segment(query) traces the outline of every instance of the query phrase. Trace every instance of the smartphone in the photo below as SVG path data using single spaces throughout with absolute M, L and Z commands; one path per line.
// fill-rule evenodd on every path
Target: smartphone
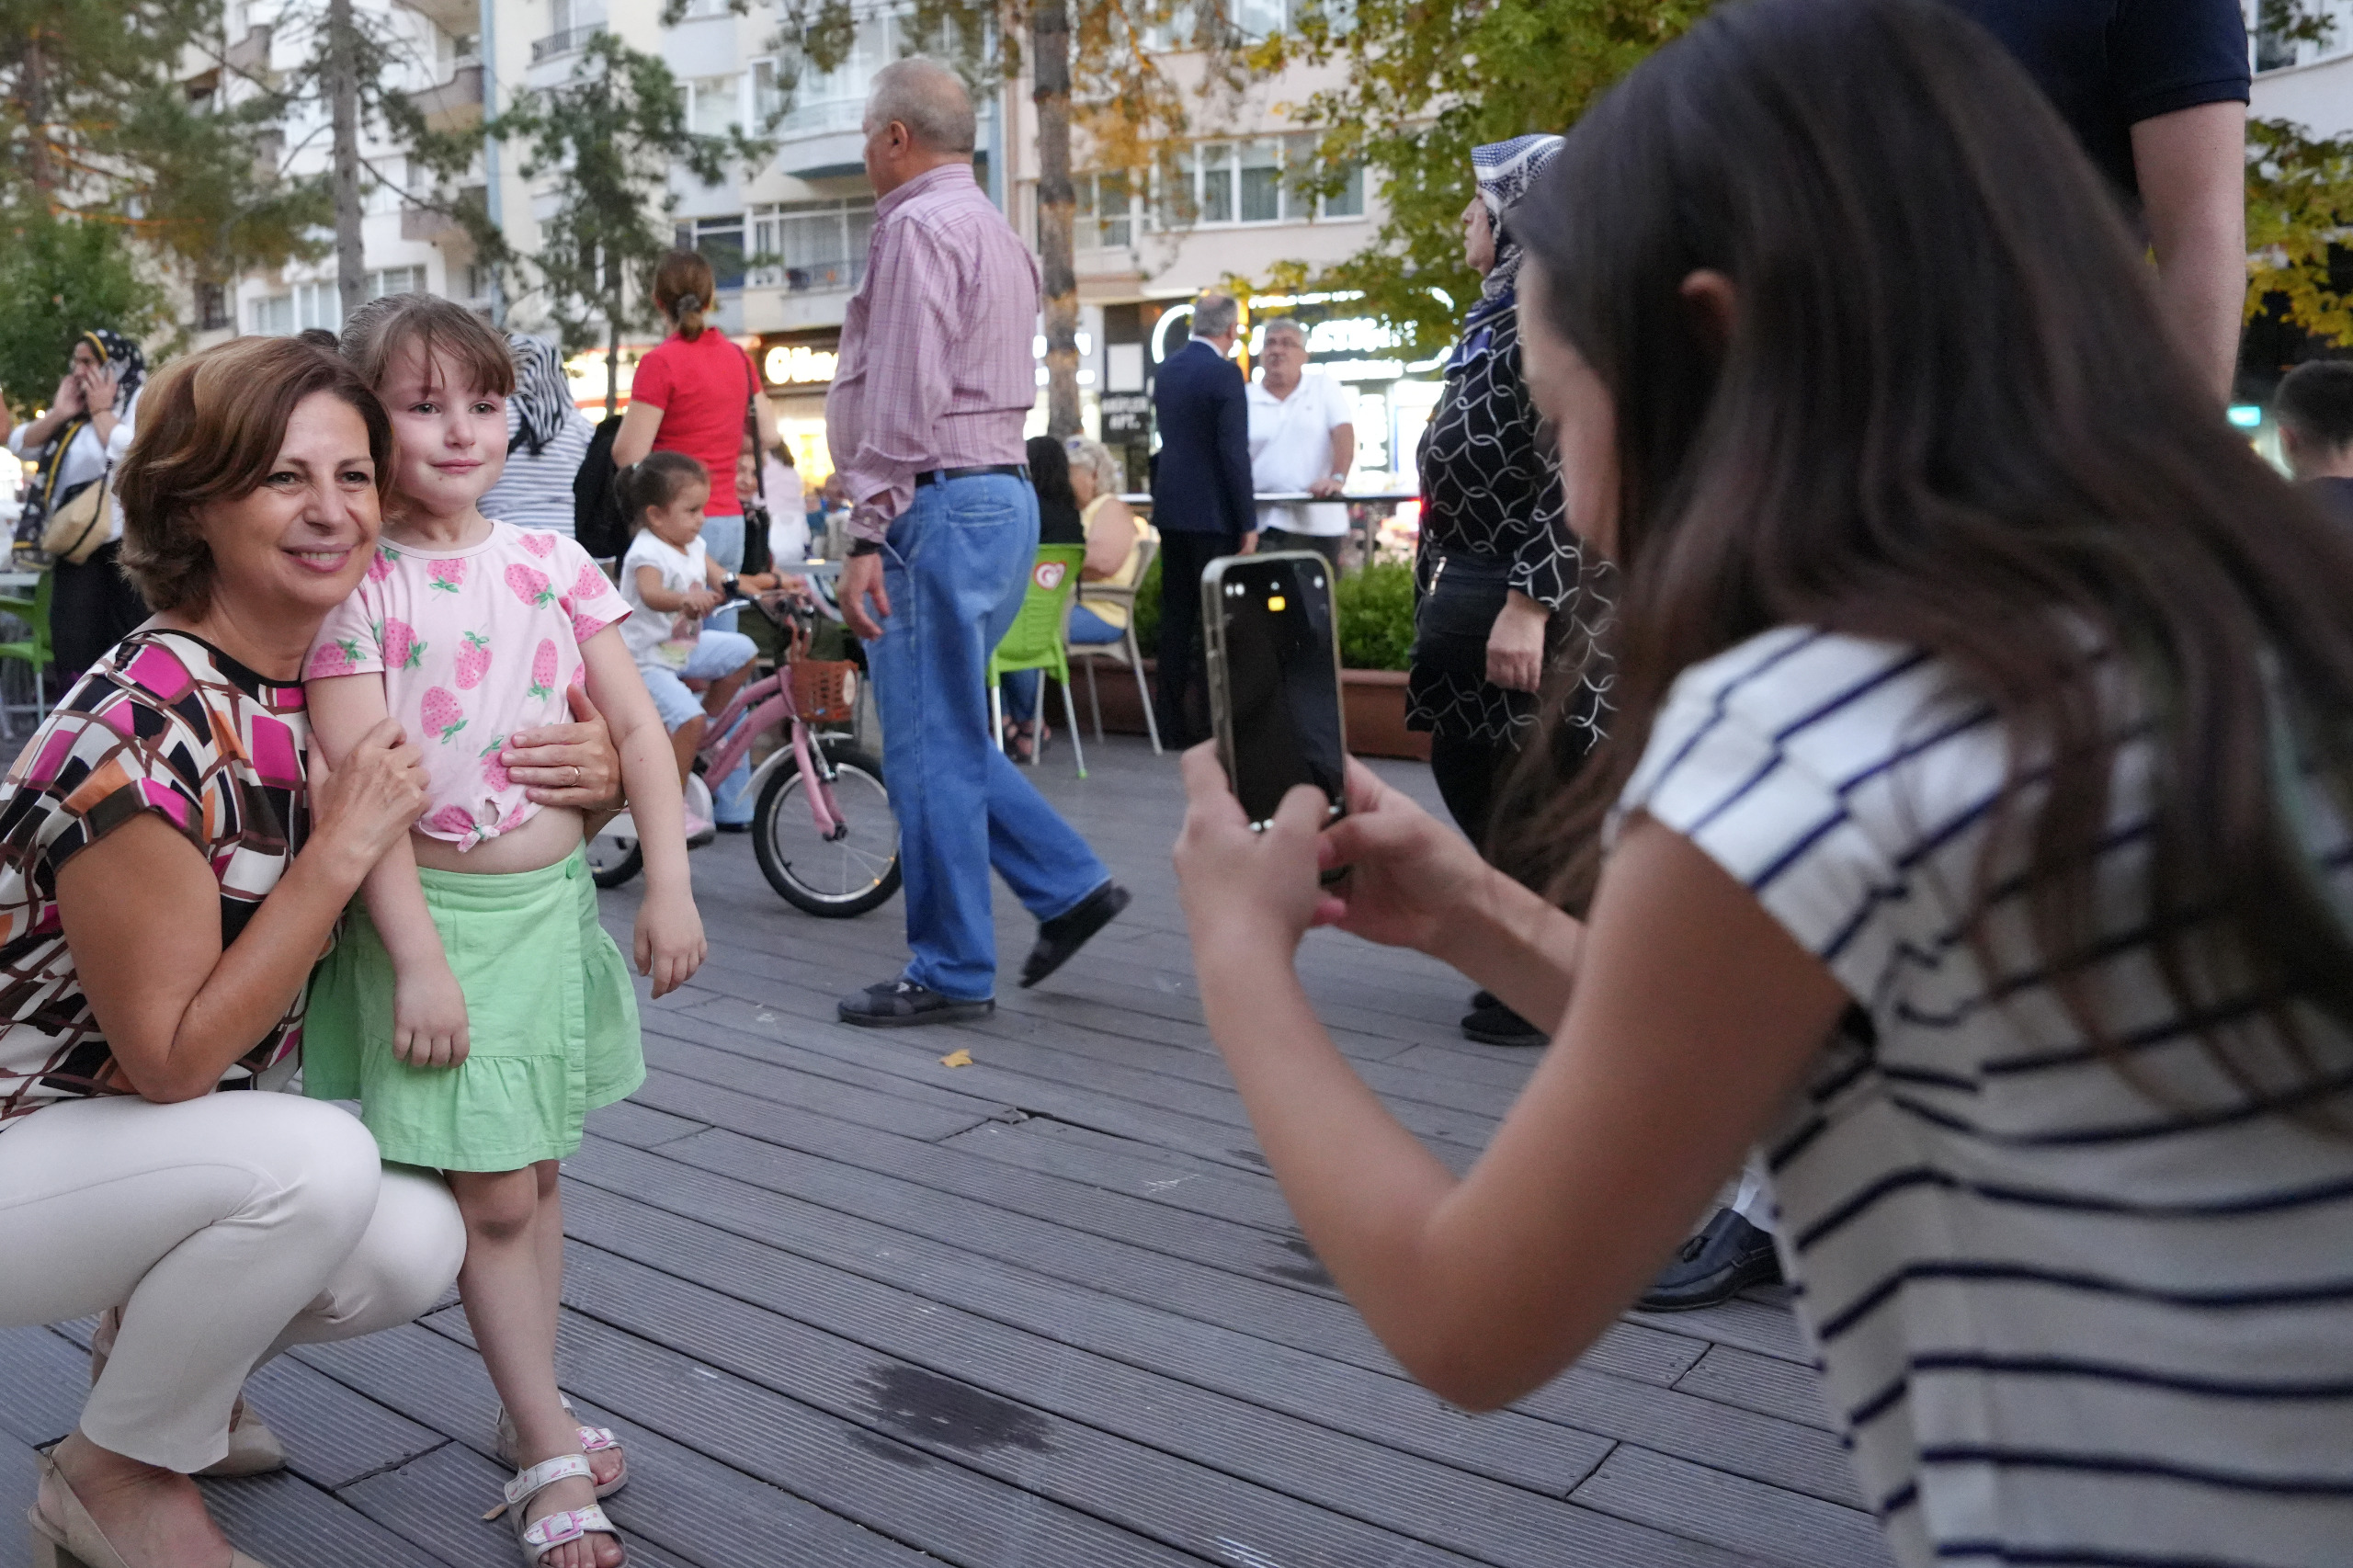
M 1202 576 L 1202 617 L 1212 723 L 1222 762 L 1254 829 L 1263 830 L 1290 790 L 1302 783 L 1315 787 L 1328 801 L 1327 821 L 1345 814 L 1346 744 L 1330 565 L 1320 553 L 1298 551 L 1231 556 L 1211 561 Z

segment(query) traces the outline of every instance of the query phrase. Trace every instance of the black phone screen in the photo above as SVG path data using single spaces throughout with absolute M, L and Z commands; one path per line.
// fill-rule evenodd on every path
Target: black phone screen
M 1345 797 L 1345 755 L 1329 570 L 1322 557 L 1238 559 L 1226 564 L 1216 597 L 1222 631 L 1222 675 L 1231 741 L 1230 770 L 1236 795 L 1252 823 L 1270 820 L 1285 794 L 1300 783 L 1313 785 L 1338 809 Z

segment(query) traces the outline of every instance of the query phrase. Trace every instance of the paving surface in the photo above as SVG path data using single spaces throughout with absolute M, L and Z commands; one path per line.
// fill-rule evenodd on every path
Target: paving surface
M 934 1560 L 975 1568 L 1364 1568 L 1368 1565 L 1881 1568 L 1887 1560 L 1825 1421 L 1788 1310 L 1766 1291 L 1704 1313 L 1625 1319 L 1570 1373 L 1507 1412 L 1470 1417 L 1409 1383 L 1333 1289 L 1292 1223 L 1203 1028 L 1166 852 L 1180 812 L 1173 761 L 1114 736 L 1081 782 L 1058 742 L 1035 777 L 1138 896 L 1129 913 L 1040 992 L 1006 991 L 981 1026 L 870 1034 L 834 1021 L 836 995 L 895 973 L 905 954 L 898 903 L 848 923 L 806 917 L 769 892 L 744 839 L 723 839 L 693 860 L 712 955 L 692 986 L 644 1010 L 648 1084 L 631 1102 L 597 1113 L 564 1185 L 569 1251 L 562 1376 L 584 1415 L 625 1437 L 634 1479 L 608 1506 L 639 1563 L 876 1568 Z M 403 1329 L 286 1357 L 257 1375 L 250 1393 L 293 1454 L 290 1473 L 208 1486 L 230 1535 L 275 1568 L 507 1568 L 520 1560 L 506 1528 L 480 1518 L 497 1499 L 494 1395 L 454 1304 Z M 1528 1053 L 1466 1044 L 1454 1030 L 1467 986 L 1436 963 L 1321 932 L 1305 944 L 1302 971 L 1342 1047 L 1404 1120 L 1459 1168 L 1483 1145 L 1529 1068 Z M 31 1490 L 30 1448 L 69 1429 L 85 1385 L 85 1324 L 0 1332 L 0 1500 L 19 1508 Z M 1009 971 L 1029 946 L 1030 923 L 1000 889 L 1000 948 Z M 606 923 L 626 944 L 634 889 L 605 893 Z M 0 1568 L 28 1561 L 23 1528 L 0 1522 Z M 1383 771 L 1433 803 L 1426 769 L 1392 763 Z

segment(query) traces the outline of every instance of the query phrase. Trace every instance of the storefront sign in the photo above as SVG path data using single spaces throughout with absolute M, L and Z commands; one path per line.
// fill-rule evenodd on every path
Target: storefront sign
M 762 362 L 763 379 L 772 386 L 824 385 L 830 382 L 836 373 L 838 355 L 835 350 L 801 345 L 779 345 L 767 348 Z
M 1151 408 L 1150 397 L 1141 393 L 1120 393 L 1104 395 L 1100 401 L 1101 427 L 1105 441 L 1112 443 L 1144 439 L 1148 432 Z

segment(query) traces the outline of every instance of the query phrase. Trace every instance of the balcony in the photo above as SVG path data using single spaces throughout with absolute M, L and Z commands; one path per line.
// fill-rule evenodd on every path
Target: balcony
M 752 288 L 781 288 L 791 293 L 847 292 L 855 290 L 862 281 L 867 258 L 860 256 L 855 258 L 807 262 L 790 266 L 756 267 L 748 270 L 745 281 Z
M 483 69 L 479 63 L 458 68 L 448 81 L 408 96 L 431 131 L 445 132 L 472 129 L 482 122 L 483 100 Z
M 592 38 L 607 30 L 604 23 L 597 22 L 573 28 L 534 40 L 531 47 L 531 63 L 535 65 L 584 49 Z

